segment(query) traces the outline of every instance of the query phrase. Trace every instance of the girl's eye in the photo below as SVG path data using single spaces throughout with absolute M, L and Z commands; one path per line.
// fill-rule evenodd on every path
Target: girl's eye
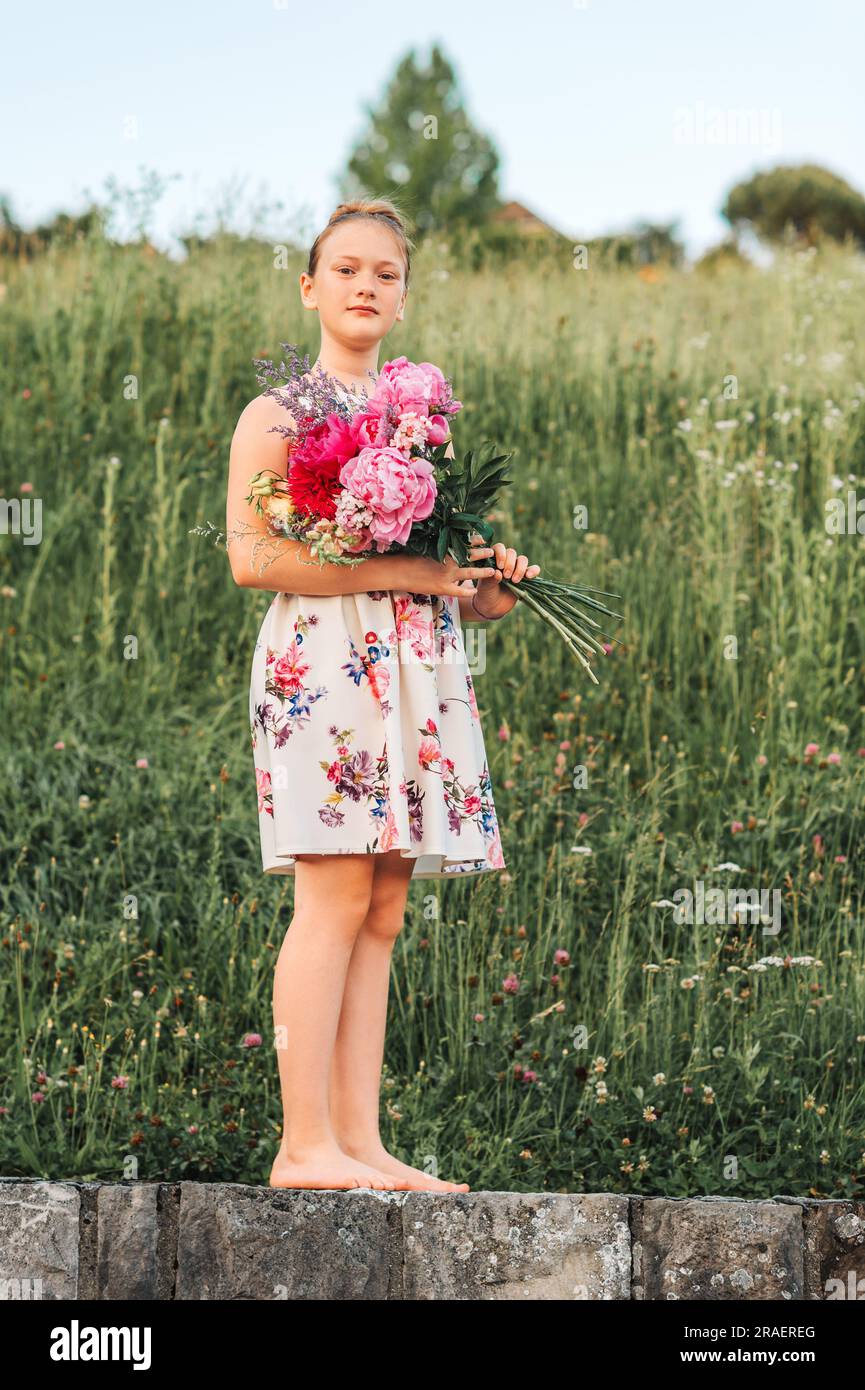
M 383 275 L 387 278 L 394 280 L 397 278 L 395 274 L 391 272 L 384 272 Z M 348 271 L 353 273 L 353 268 L 348 266 L 338 267 L 338 273 L 340 273 L 344 270 L 348 270 Z

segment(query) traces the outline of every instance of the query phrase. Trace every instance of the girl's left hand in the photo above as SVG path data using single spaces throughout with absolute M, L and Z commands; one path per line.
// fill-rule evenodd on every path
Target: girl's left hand
M 516 584 L 524 578 L 531 578 L 540 572 L 540 566 L 536 564 L 530 565 L 526 556 L 498 541 L 492 547 L 496 568 L 490 572 L 491 578 L 480 580 L 475 584 L 473 594 L 477 596 L 478 616 L 497 619 L 506 615 L 518 601 L 515 595 L 508 590 L 501 587 L 501 579 L 505 578 Z M 475 544 L 484 545 L 483 538 L 476 534 L 473 538 Z

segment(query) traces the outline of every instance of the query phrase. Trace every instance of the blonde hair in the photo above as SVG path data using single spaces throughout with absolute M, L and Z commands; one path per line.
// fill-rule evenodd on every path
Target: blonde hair
M 370 200 L 359 199 L 354 201 L 341 203 L 331 214 L 327 224 L 315 239 L 309 253 L 308 274 L 314 276 L 318 263 L 323 242 L 332 228 L 346 219 L 363 217 L 376 219 L 393 232 L 399 242 L 405 263 L 405 283 L 407 288 L 410 274 L 410 258 L 413 245 L 406 233 L 404 218 L 396 206 L 388 199 Z

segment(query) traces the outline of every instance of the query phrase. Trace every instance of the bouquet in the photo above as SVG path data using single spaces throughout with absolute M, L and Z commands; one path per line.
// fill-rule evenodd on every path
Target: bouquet
M 269 360 L 256 360 L 259 382 L 276 381 L 267 391 L 291 412 L 296 426 L 272 426 L 290 438 L 290 456 L 286 477 L 265 469 L 252 477 L 247 500 L 266 521 L 268 534 L 305 542 L 314 558 L 306 563 L 356 565 L 371 553 L 406 552 L 442 560 L 450 554 L 460 566 L 484 564 L 467 558 L 474 532 L 489 546 L 494 530 L 484 515 L 510 480 L 505 475 L 511 454 L 499 453 L 487 442 L 467 452 L 461 462 L 447 453 L 451 440 L 449 422 L 462 408 L 444 374 L 433 363 L 413 363 L 403 356 L 385 363 L 371 389 L 351 403 L 346 387 L 330 378 L 319 365 L 311 374 L 307 355 L 301 363 L 291 344 L 282 344 L 292 358 L 289 374 L 283 362 L 277 371 Z M 596 589 L 534 576 L 514 584 L 506 579 L 499 581 L 555 630 L 597 685 L 586 655 L 606 650 L 589 629 L 603 631 L 585 609 L 620 618 L 594 595 L 619 597 Z

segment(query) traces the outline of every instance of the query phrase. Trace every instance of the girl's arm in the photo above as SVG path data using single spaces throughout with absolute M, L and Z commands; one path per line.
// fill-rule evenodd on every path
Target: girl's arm
M 304 542 L 269 535 L 264 519 L 245 500 L 253 474 L 268 468 L 284 477 L 287 471 L 288 440 L 281 432 L 268 430 L 274 424 L 294 426 L 293 417 L 275 398 L 264 395 L 251 400 L 240 416 L 231 443 L 226 512 L 227 547 L 232 575 L 237 585 L 278 592 L 324 595 L 394 589 L 427 593 L 421 582 L 430 577 L 420 572 L 428 567 L 422 557 L 400 554 L 371 555 L 358 565 L 344 566 L 327 563 L 319 565 Z

